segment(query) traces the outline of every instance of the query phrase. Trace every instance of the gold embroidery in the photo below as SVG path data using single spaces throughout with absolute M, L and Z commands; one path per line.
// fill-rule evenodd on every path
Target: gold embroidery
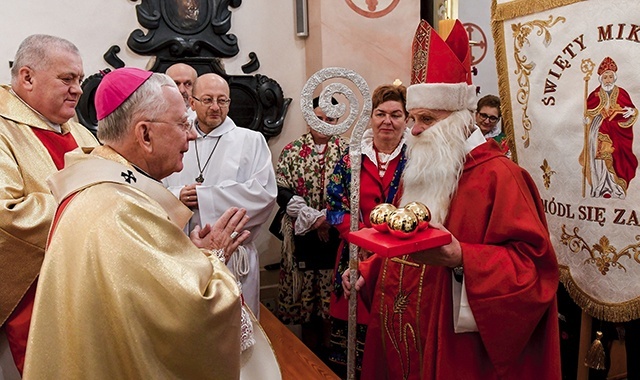
M 548 46 L 551 41 L 551 34 L 548 29 L 552 27 L 557 23 L 566 21 L 565 17 L 558 17 L 554 20 L 551 14 L 548 20 L 535 20 L 525 23 L 515 23 L 510 25 L 513 33 L 514 49 L 514 57 L 517 67 L 515 71 L 519 87 L 516 97 L 518 103 L 522 105 L 522 125 L 525 131 L 525 135 L 521 137 L 524 141 L 524 147 L 528 148 L 530 141 L 529 131 L 531 130 L 532 124 L 527 113 L 528 109 L 528 103 L 530 92 L 530 86 L 529 77 L 536 64 L 533 62 L 527 62 L 528 57 L 521 51 L 525 45 L 530 45 L 529 36 L 535 28 L 539 28 L 537 35 L 543 35 L 543 45 Z
M 397 293 L 393 301 L 392 311 L 388 305 L 382 302 L 380 311 L 382 318 L 383 335 L 386 335 L 398 356 L 403 379 L 407 379 L 412 365 L 411 354 L 416 353 L 421 359 L 423 350 L 419 341 L 420 333 L 419 324 L 420 312 L 420 299 L 422 295 L 422 289 L 425 270 L 427 266 L 412 263 L 402 259 L 389 259 L 385 261 L 382 276 L 382 285 L 384 290 L 384 283 L 387 279 L 387 271 L 388 265 L 400 264 Z M 416 301 L 411 301 L 416 299 L 416 293 L 412 297 L 413 290 L 408 291 L 403 288 L 405 271 L 413 267 L 421 267 L 417 296 L 418 297 Z M 416 316 L 415 320 L 408 323 L 404 323 L 404 315 L 409 307 L 416 312 Z M 387 341 L 383 337 L 383 344 Z M 413 365 L 420 365 L 419 361 Z
M 626 256 L 630 259 L 632 254 L 635 261 L 640 263 L 640 235 L 636 236 L 637 243 L 628 245 L 618 252 L 614 246 L 610 245 L 610 241 L 606 236 L 602 236 L 599 242 L 590 247 L 584 239 L 578 235 L 579 227 L 574 227 L 572 236 L 566 232 L 566 226 L 562 224 L 562 229 L 561 242 L 569 247 L 572 252 L 577 253 L 584 250 L 589 253 L 590 257 L 585 260 L 583 264 L 593 264 L 603 276 L 606 275 L 610 268 L 618 268 L 627 271 L 625 267 L 619 262 L 619 259 Z
M 540 167 L 540 168 L 543 172 L 542 179 L 543 177 L 543 182 L 546 189 L 549 189 L 551 180 L 551 176 L 556 173 L 555 171 L 551 170 L 551 168 L 547 161 L 548 160 L 544 158 L 543 163 Z
M 418 294 L 416 306 L 416 313 L 415 326 L 416 336 L 420 337 L 421 326 L 420 325 L 421 317 L 421 313 L 420 313 L 422 309 L 421 304 L 424 286 L 423 285 L 425 277 L 426 265 L 422 265 L 419 284 L 418 289 Z M 423 358 L 423 344 L 419 340 L 417 345 L 418 353 L 418 357 L 421 359 Z M 423 373 L 423 361 L 419 360 L 420 366 L 420 373 Z
M 389 259 L 385 259 L 383 263 L 381 279 L 380 280 L 381 284 L 380 285 L 382 290 L 381 293 L 381 297 L 380 308 L 378 312 L 383 320 L 382 327 L 386 332 L 386 329 L 388 322 L 387 318 L 388 316 L 386 312 L 383 312 L 383 308 L 385 307 L 384 301 L 385 297 L 385 285 L 387 274 L 387 270 L 389 263 Z M 386 340 L 383 333 L 381 336 L 381 340 L 383 352 L 387 352 L 386 344 Z
M 408 265 L 414 267 L 420 267 L 420 264 L 415 263 L 402 259 L 395 257 L 390 260 L 393 262 L 398 263 L 402 265 Z
M 410 352 L 418 347 L 417 336 L 412 325 L 408 323 L 404 325 L 403 332 L 402 336 L 403 336 L 404 345 L 406 357 L 406 366 L 403 370 L 403 379 L 408 379 L 409 374 L 411 371 L 411 361 L 409 355 Z M 413 344 L 412 348 L 409 343 L 409 338 L 412 338 Z
M 538 0 L 534 1 L 528 0 L 516 0 L 509 2 L 499 4 L 494 0 L 492 3 L 493 15 L 493 19 L 497 21 L 502 21 L 507 19 L 511 19 L 528 15 L 540 12 L 557 7 L 569 5 L 584 0 Z
M 408 294 L 406 295 L 401 292 L 399 292 L 399 293 L 395 298 L 394 302 L 393 313 L 403 314 L 408 304 Z

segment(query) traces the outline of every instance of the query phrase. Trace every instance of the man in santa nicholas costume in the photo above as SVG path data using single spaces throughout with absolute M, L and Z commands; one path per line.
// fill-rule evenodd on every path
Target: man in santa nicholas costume
M 476 103 L 475 88 L 471 85 L 468 35 L 459 20 L 444 41 L 424 20 L 419 26 L 413 44 L 412 84 L 407 90 L 407 108 L 409 112 L 411 135 L 401 204 L 419 200 L 429 207 L 433 216 L 431 227 L 451 232 L 452 242 L 442 247 L 389 259 L 377 257 L 361 264 L 362 277 L 355 286 L 362 291 L 373 293 L 370 324 L 366 340 L 362 377 L 368 379 L 561 379 L 556 294 L 558 283 L 558 267 L 538 192 L 529 174 L 506 157 L 494 141 L 486 141 L 481 132 L 474 124 L 472 114 Z

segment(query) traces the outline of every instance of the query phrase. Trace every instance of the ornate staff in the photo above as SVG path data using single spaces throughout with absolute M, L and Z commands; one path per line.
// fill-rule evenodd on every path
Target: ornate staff
M 588 144 L 589 130 L 589 125 L 587 117 L 588 117 L 587 113 L 588 83 L 591 77 L 595 65 L 592 60 L 588 58 L 582 60 L 581 66 L 581 70 L 585 75 L 584 80 L 585 84 L 584 93 L 584 113 L 583 117 L 584 123 L 584 137 L 583 160 L 583 170 L 582 193 L 582 197 L 585 198 L 585 193 L 587 177 L 587 167 L 589 160 L 589 148 Z
M 362 155 L 361 142 L 364 131 L 369 122 L 372 108 L 372 103 L 369 87 L 364 79 L 354 71 L 342 68 L 333 67 L 322 69 L 311 76 L 303 88 L 301 96 L 301 107 L 303 115 L 308 125 L 313 129 L 325 135 L 335 135 L 344 133 L 354 124 L 349 146 L 351 167 L 350 200 L 350 231 L 357 231 L 359 226 L 359 214 L 361 155 Z M 326 80 L 338 78 L 346 79 L 356 86 L 365 102 L 359 115 L 359 101 L 355 94 L 350 87 L 342 83 L 331 83 L 322 92 L 319 97 L 319 105 L 328 117 L 339 118 L 343 116 L 346 110 L 346 105 L 341 103 L 334 105 L 331 101 L 333 95 L 338 93 L 344 95 L 348 99 L 349 113 L 348 117 L 337 125 L 332 125 L 318 119 L 313 110 L 313 94 L 320 84 Z M 349 300 L 347 375 L 348 380 L 355 380 L 357 292 L 353 286 Z M 355 284 L 358 278 L 358 246 L 349 243 L 349 257 L 350 279 L 351 284 Z

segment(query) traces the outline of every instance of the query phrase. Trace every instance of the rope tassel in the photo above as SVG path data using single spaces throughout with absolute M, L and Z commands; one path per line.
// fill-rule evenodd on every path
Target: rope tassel
M 596 331 L 596 337 L 586 355 L 584 363 L 585 366 L 598 370 L 602 370 L 605 369 L 605 355 L 604 348 L 601 342 L 601 338 L 603 337 L 603 333 L 600 331 Z

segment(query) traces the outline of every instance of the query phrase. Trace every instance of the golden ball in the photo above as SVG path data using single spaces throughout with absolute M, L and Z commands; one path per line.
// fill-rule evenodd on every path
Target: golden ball
M 387 222 L 390 233 L 394 236 L 402 239 L 411 237 L 417 233 L 418 229 L 418 217 L 411 211 L 403 208 L 399 208 L 390 215 Z
M 370 220 L 372 227 L 376 230 L 380 232 L 388 232 L 388 228 L 387 223 L 388 217 L 397 209 L 394 205 L 387 203 L 383 203 L 374 207 L 370 214 Z
M 431 215 L 430 211 L 427 206 L 420 202 L 415 201 L 411 202 L 404 206 L 404 208 L 409 210 L 413 212 L 418 218 L 419 229 L 422 230 L 426 229 L 430 220 L 431 220 Z

